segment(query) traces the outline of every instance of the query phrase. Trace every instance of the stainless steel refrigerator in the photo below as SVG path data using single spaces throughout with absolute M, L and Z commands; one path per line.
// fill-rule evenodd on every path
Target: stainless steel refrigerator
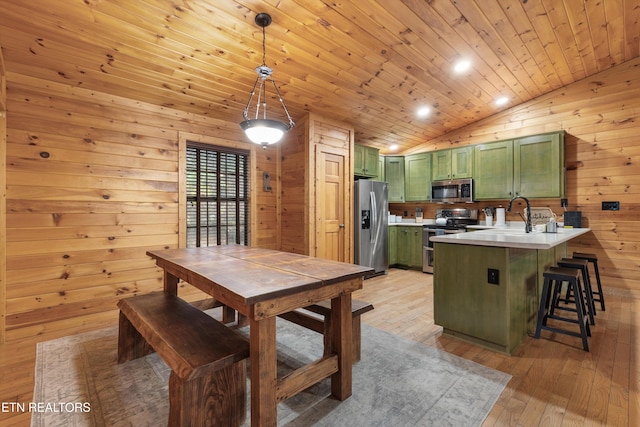
M 386 274 L 388 270 L 388 184 L 384 182 L 362 179 L 355 182 L 355 202 L 354 206 L 355 218 L 354 226 L 355 232 L 355 264 L 375 268 L 375 274 Z

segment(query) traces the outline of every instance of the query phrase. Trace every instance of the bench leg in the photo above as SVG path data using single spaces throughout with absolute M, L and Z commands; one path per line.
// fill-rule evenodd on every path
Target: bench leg
M 360 361 L 361 357 L 361 325 L 360 316 L 356 316 L 352 318 L 352 341 L 353 339 L 352 348 L 352 359 L 354 364 Z
M 131 323 L 127 317 L 120 311 L 119 318 L 118 349 L 118 364 L 141 357 L 154 352 L 154 350 L 146 341 Z
M 360 316 L 357 315 L 352 318 L 352 360 L 354 364 L 361 360 L 361 323 Z M 324 347 L 324 356 L 330 355 L 332 351 L 330 328 L 331 328 L 330 316 L 324 316 L 324 323 L 323 339 Z
M 184 381 L 171 371 L 169 382 L 169 397 L 170 405 L 168 425 L 177 427 L 190 426 L 240 426 L 246 418 L 246 362 L 242 360 L 215 372 L 211 375 Z

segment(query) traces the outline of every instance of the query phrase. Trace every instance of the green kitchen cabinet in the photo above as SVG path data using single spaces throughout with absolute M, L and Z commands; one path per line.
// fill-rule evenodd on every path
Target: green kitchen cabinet
M 416 226 L 402 226 L 398 225 L 391 228 L 396 228 L 396 251 L 395 264 L 405 266 L 414 269 L 421 269 L 422 265 L 422 227 Z
M 508 199 L 512 197 L 513 187 L 513 140 L 474 145 L 474 198 L 478 200 L 485 199 Z
M 565 178 L 564 169 L 564 134 L 560 132 L 551 133 L 492 143 L 474 145 L 474 198 L 478 200 L 489 199 L 508 199 L 516 195 L 520 195 L 529 198 L 541 198 L 564 197 Z
M 422 256 L 423 252 L 422 241 L 422 227 L 415 226 L 411 226 L 409 232 L 409 244 L 410 246 L 409 263 L 408 265 L 412 268 L 417 269 L 422 269 Z
M 551 134 L 535 135 L 514 140 L 514 195 L 520 195 L 533 198 L 541 198 L 564 197 L 565 186 L 564 167 L 564 133 L 552 133 Z
M 397 249 L 397 244 L 398 226 L 389 226 L 388 241 L 388 252 L 389 264 L 390 266 L 398 264 Z
M 432 180 L 443 180 L 465 178 L 471 178 L 473 175 L 473 165 L 474 151 L 473 146 L 469 146 L 437 151 L 432 153 Z
M 542 273 L 550 266 L 555 265 L 559 259 L 567 255 L 566 242 L 551 249 L 533 249 L 468 245 L 443 243 L 435 243 L 434 278 L 434 323 L 443 326 L 444 333 L 509 355 L 530 335 L 534 333 L 543 281 Z M 491 284 L 488 279 L 489 270 L 495 271 L 496 281 Z
M 378 159 L 378 175 L 373 178 L 379 181 L 386 181 L 385 170 L 385 157 L 379 154 Z
M 389 202 L 405 202 L 405 188 L 404 167 L 405 165 L 403 156 L 385 156 L 385 179 L 388 184 L 388 198 Z
M 354 175 L 362 177 L 378 177 L 379 171 L 379 150 L 375 148 L 356 144 L 354 147 Z
M 409 155 L 404 157 L 405 189 L 405 201 L 423 201 L 430 200 L 431 174 L 431 157 L 430 153 L 418 153 L 420 154 Z

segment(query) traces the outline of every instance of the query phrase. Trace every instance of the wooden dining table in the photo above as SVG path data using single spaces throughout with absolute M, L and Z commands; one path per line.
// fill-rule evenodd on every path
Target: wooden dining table
M 277 422 L 277 404 L 330 376 L 332 394 L 336 399 L 345 400 L 352 394 L 352 333 L 351 292 L 362 288 L 364 276 L 373 270 L 368 267 L 273 250 L 237 245 L 173 249 L 146 252 L 164 272 L 164 291 L 177 296 L 178 284 L 181 280 L 212 296 L 216 300 L 248 318 L 250 339 L 251 426 L 275 426 Z M 331 300 L 331 352 L 281 378 L 277 376 L 276 316 L 325 300 Z

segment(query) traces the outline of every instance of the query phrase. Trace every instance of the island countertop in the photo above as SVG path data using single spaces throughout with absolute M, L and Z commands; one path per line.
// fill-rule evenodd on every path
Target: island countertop
M 451 234 L 431 237 L 430 240 L 437 243 L 448 243 L 481 246 L 504 247 L 510 248 L 533 249 L 549 249 L 566 242 L 574 238 L 589 232 L 591 228 L 559 228 L 557 233 L 550 233 L 535 231 L 526 234 L 523 228 L 509 227 L 504 228 L 495 228 L 463 233 Z

